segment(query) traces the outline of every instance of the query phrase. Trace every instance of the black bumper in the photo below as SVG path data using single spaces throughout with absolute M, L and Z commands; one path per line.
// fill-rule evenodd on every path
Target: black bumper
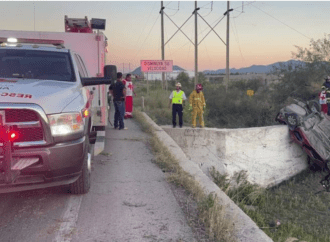
M 9 183 L 5 181 L 5 172 L 0 170 L 0 193 L 4 193 L 36 189 L 50 187 L 65 185 L 71 184 L 77 180 L 81 174 L 84 156 L 84 152 L 87 146 L 86 147 L 85 137 L 76 140 L 47 147 L 41 147 L 17 148 L 13 150 L 12 155 L 13 159 L 26 158 L 38 158 L 38 162 L 19 171 L 19 175 L 11 182 Z M 0 162 L 3 163 L 6 161 L 2 158 Z

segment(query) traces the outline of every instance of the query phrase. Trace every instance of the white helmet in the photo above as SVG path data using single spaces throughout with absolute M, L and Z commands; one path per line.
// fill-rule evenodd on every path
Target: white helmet
M 178 82 L 176 85 L 176 87 L 179 86 L 177 87 L 181 87 L 181 83 Z

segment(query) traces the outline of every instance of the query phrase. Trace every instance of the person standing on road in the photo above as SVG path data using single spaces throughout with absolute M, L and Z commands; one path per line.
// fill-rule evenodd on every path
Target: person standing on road
M 206 106 L 204 95 L 202 91 L 203 91 L 203 87 L 202 84 L 197 84 L 196 87 L 196 89 L 190 94 L 189 99 L 190 107 L 189 105 L 189 110 L 192 110 L 192 127 L 195 128 L 196 126 L 196 122 L 197 114 L 199 117 L 199 123 L 202 129 L 204 126 L 204 124 L 203 113 Z
M 181 85 L 182 84 L 178 83 L 176 85 L 176 90 L 172 91 L 169 97 L 170 101 L 169 102 L 169 107 L 170 109 L 172 103 L 172 120 L 173 128 L 177 127 L 176 126 L 176 113 L 178 113 L 179 119 L 179 124 L 180 128 L 182 128 L 183 122 L 183 104 L 186 99 L 185 93 L 181 90 Z
M 114 127 L 115 129 L 119 128 L 119 130 L 126 129 L 124 126 L 125 103 L 126 91 L 125 85 L 123 84 L 122 79 L 122 73 L 118 71 L 117 75 L 117 79 L 115 83 L 110 85 L 109 90 L 112 96 L 113 96 L 113 100 L 115 109 L 114 120 Z
M 327 111 L 327 115 L 330 115 L 330 90 L 329 92 L 330 88 L 330 76 L 326 76 L 325 81 L 323 84 L 322 88 L 324 87 L 326 90 L 327 95 L 326 93 L 327 106 L 328 110 Z
M 132 118 L 133 106 L 133 93 L 135 97 L 136 96 L 136 92 L 135 94 L 134 89 L 132 81 L 131 74 L 127 74 L 125 80 L 123 80 L 124 86 L 125 84 L 126 92 L 125 109 L 125 114 L 124 118 Z

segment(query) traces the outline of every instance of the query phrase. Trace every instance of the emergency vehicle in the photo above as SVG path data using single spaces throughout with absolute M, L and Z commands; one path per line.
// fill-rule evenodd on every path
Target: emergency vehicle
M 116 66 L 105 66 L 107 39 L 100 29 L 105 29 L 105 20 L 97 19 L 77 19 L 65 17 L 65 32 L 6 31 L 0 31 L 0 193 L 27 190 L 47 187 L 67 185 L 71 193 L 87 193 L 90 187 L 91 161 L 94 146 L 98 130 L 105 130 L 108 118 L 107 87 L 116 77 Z

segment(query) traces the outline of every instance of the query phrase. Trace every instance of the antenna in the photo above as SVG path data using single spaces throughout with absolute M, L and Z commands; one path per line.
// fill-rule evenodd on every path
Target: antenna
M 35 30 L 35 3 L 33 3 L 34 9 L 34 32 Z

